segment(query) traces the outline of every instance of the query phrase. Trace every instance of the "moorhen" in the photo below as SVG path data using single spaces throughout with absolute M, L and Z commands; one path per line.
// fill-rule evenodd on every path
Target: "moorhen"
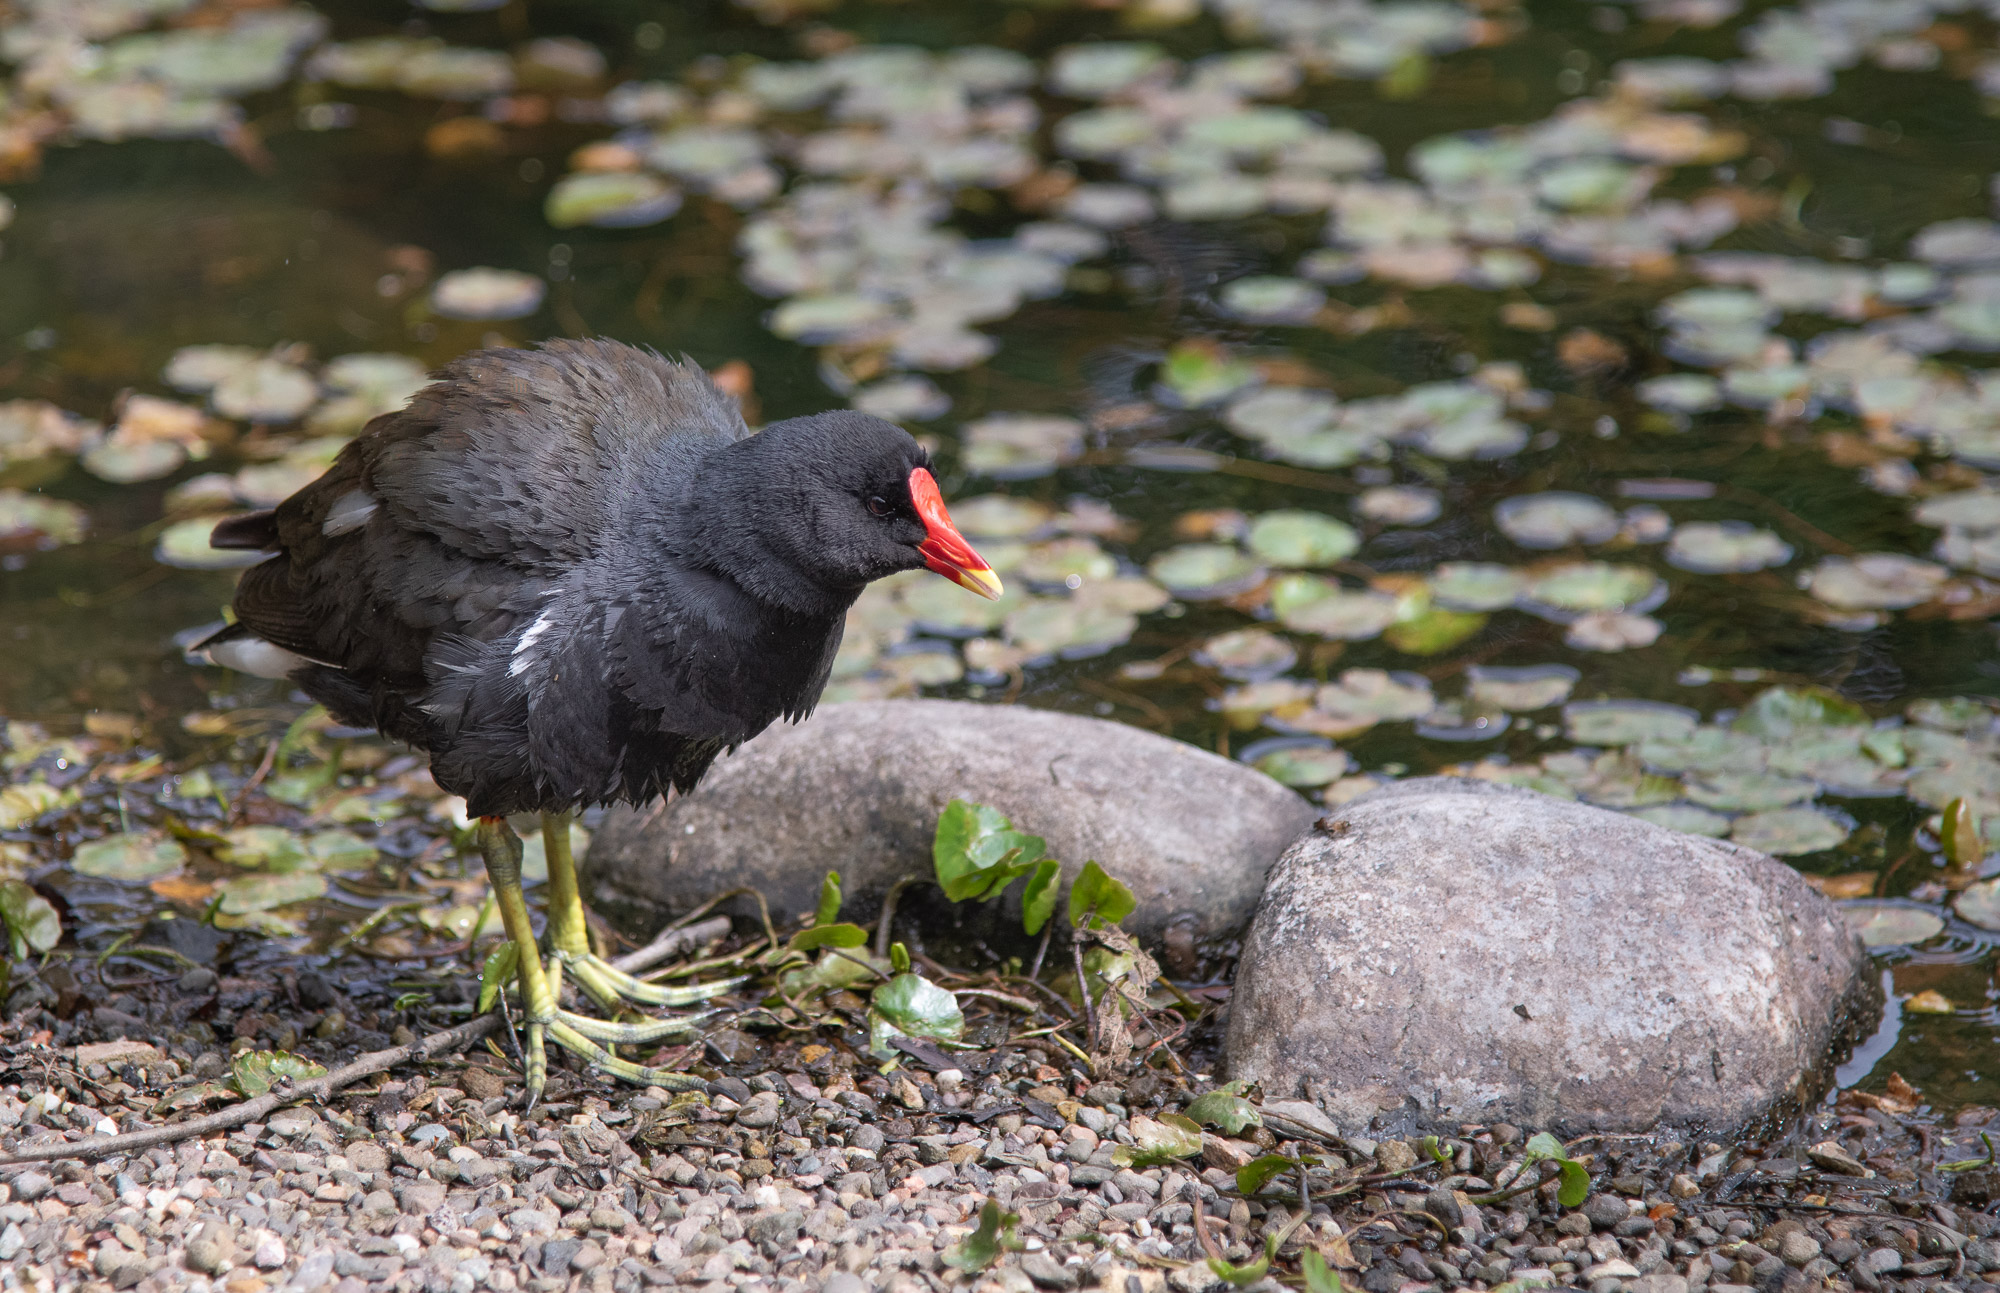
M 577 808 L 689 791 L 715 759 L 781 718 L 803 720 L 827 685 L 848 610 L 869 581 L 923 565 L 990 599 L 1001 582 L 951 523 L 923 448 L 898 426 L 854 411 L 832 411 L 748 430 L 737 406 L 698 366 L 610 340 L 556 341 L 532 349 L 486 349 L 452 362 L 402 410 L 377 417 L 319 478 L 272 509 L 226 519 L 214 528 L 212 546 L 272 553 L 245 573 L 234 597 L 235 622 L 200 645 L 213 663 L 291 681 L 338 719 L 427 750 L 438 785 L 465 798 L 516 961 L 527 1029 L 526 1077 L 531 1104 L 546 1081 L 545 1035 L 602 1069 L 636 1082 L 684 1089 L 690 1080 L 618 1058 L 601 1043 L 634 1045 L 688 1032 L 686 1018 L 617 1025 L 558 1008 L 564 968 L 602 1005 L 690 1005 L 729 985 L 674 990 L 638 981 L 591 954 L 568 838 Z M 506 815 L 540 812 L 549 868 L 549 966 L 542 965 L 520 882 L 522 846 Z

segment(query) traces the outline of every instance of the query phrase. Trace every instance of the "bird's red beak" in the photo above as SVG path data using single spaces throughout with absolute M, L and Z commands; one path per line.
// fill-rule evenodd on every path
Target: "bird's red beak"
M 928 536 L 919 548 L 926 560 L 927 567 L 982 597 L 997 600 L 1003 592 L 1002 583 L 988 564 L 961 535 L 949 516 L 934 478 L 925 468 L 915 468 L 909 476 L 910 495 L 917 514 L 926 526 Z

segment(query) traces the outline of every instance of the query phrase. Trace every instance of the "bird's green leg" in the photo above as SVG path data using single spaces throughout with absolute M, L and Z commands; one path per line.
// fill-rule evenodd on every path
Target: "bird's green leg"
M 591 951 L 571 843 L 571 813 L 544 813 L 542 832 L 549 877 L 549 908 L 548 939 L 552 958 L 566 965 L 574 981 L 606 1009 L 616 1009 L 626 1002 L 655 1006 L 682 1006 L 695 1004 L 726 992 L 744 980 L 740 978 L 674 988 L 648 983 L 614 967 Z M 605 1036 L 603 1040 L 636 1042 L 668 1034 L 655 1034 L 643 1039 Z
M 557 1010 L 557 989 L 544 972 L 521 884 L 522 842 L 502 817 L 481 817 L 475 827 L 475 838 L 493 887 L 506 934 L 516 944 L 519 982 L 524 1010 L 527 1017 L 526 1078 L 530 1108 L 539 1098 L 546 1082 L 545 1023 Z
M 554 952 L 548 967 L 543 967 L 521 883 L 522 843 L 503 818 L 480 818 L 474 835 L 494 889 L 504 929 L 518 949 L 518 980 L 526 1022 L 526 1080 L 530 1107 L 538 1101 L 546 1083 L 546 1040 L 552 1040 L 582 1057 L 594 1067 L 631 1082 L 679 1090 L 703 1085 L 688 1075 L 650 1068 L 618 1058 L 600 1043 L 634 1044 L 695 1034 L 699 1018 L 676 1018 L 636 1024 L 607 1023 L 560 1009 L 561 976 L 577 940 L 586 938 L 568 839 L 568 818 L 564 815 L 547 824 L 553 911 L 550 938 Z M 705 985 L 695 1000 L 727 990 L 732 983 Z M 586 940 L 579 964 L 602 963 L 589 954 Z

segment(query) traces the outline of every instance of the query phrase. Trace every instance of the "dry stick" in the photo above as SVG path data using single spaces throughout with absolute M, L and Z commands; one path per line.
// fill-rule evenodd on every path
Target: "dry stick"
M 884 898 L 877 925 L 874 950 L 877 957 L 888 957 L 891 939 L 893 919 L 901 892 L 906 888 L 922 881 L 922 876 L 905 876 L 892 883 Z
M 685 951 L 691 950 L 730 932 L 732 922 L 728 916 L 716 916 L 698 924 L 665 930 L 643 947 L 613 959 L 609 963 L 618 970 L 636 974 Z
M 269 1093 L 202 1118 L 109 1137 L 24 1149 L 0 1161 L 0 1168 L 71 1159 L 96 1159 L 139 1152 L 155 1146 L 229 1130 L 306 1099 L 324 1099 L 344 1086 L 411 1060 L 427 1060 L 447 1051 L 456 1050 L 496 1030 L 502 1021 L 498 1014 L 489 1014 L 403 1046 L 362 1055 L 348 1064 L 314 1079 L 290 1082 Z

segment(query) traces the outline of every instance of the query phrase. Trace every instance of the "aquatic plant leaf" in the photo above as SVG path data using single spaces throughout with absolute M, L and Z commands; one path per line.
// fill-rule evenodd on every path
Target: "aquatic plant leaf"
M 1314 512 L 1290 510 L 1265 513 L 1252 522 L 1248 536 L 1248 544 L 1252 553 L 1275 567 L 1315 567 L 1333 565 L 1353 555 L 1360 545 L 1360 537 L 1351 527 L 1335 519 Z
M 216 886 L 221 898 L 220 911 L 227 915 L 238 916 L 264 912 L 287 905 L 323 897 L 329 889 L 325 877 L 317 871 L 294 871 L 226 879 Z
M 177 873 L 186 861 L 186 849 L 177 839 L 147 832 L 126 832 L 110 835 L 79 846 L 71 862 L 71 869 L 81 875 L 126 881 L 150 880 Z
M 1510 606 L 1527 590 L 1529 579 L 1512 568 L 1496 564 L 1448 562 L 1439 565 L 1432 573 L 1430 581 L 1431 595 L 1438 605 L 1465 611 L 1492 611 Z
M 1962 870 L 1974 865 L 1982 859 L 1985 851 L 1971 804 L 1965 797 L 1957 797 L 1947 804 L 1941 815 L 1941 825 L 1939 834 L 1941 850 L 1949 865 Z
M 1871 722 L 1867 712 L 1851 701 L 1828 689 L 1816 687 L 1781 687 L 1767 689 L 1752 700 L 1732 722 L 1732 729 L 1775 743 L 1835 727 L 1864 727 Z
M 1923 943 L 1943 932 L 1945 923 L 1935 910 L 1899 900 L 1863 899 L 1841 904 L 1846 919 L 1867 948 L 1913 945 Z
M 1812 595 L 1834 607 L 1846 610 L 1907 609 L 1931 600 L 1949 575 L 1943 566 L 1894 553 L 1870 553 L 1855 557 L 1826 557 L 1804 575 L 1805 586 Z
M 2000 931 L 2000 878 L 1979 880 L 1958 894 L 1953 904 L 1958 917 L 1982 929 Z
M 1275 750 L 1258 758 L 1253 766 L 1283 784 L 1297 788 L 1310 788 L 1329 784 L 1347 773 L 1354 766 L 1352 760 L 1343 750 L 1325 746 L 1291 746 Z
M 1739 812 L 1764 812 L 1811 800 L 1819 794 L 1819 786 L 1813 781 L 1763 772 L 1719 773 L 1697 774 L 1687 785 L 1687 798 L 1700 805 L 1724 811 Z
M 553 227 L 567 228 L 585 225 L 608 228 L 632 228 L 659 223 L 674 214 L 682 203 L 679 191 L 656 176 L 641 172 L 586 172 L 566 176 L 551 189 L 544 203 L 544 216 Z
M 1436 655 L 1452 649 L 1473 638 L 1484 629 L 1489 619 L 1487 614 L 1440 608 L 1430 608 L 1413 617 L 1399 619 L 1383 632 L 1384 640 L 1399 651 L 1419 655 Z
M 1693 731 L 1699 722 L 1699 715 L 1684 707 L 1646 701 L 1579 701 L 1566 705 L 1563 712 L 1567 732 L 1571 740 L 1584 745 L 1624 745 L 1649 739 L 1681 736 Z
M 477 267 L 445 274 L 434 284 L 430 305 L 439 314 L 449 318 L 479 321 L 497 321 L 526 317 L 540 308 L 546 289 L 544 281 L 535 275 L 488 267 Z
M 1666 804 L 1633 809 L 1631 816 L 1683 833 L 1711 838 L 1721 838 L 1729 834 L 1732 821 L 1726 816 L 1691 804 Z
M 15 960 L 24 960 L 32 953 L 46 953 L 60 942 L 62 929 L 60 917 L 54 906 L 22 880 L 0 880 L 0 923 L 4 923 L 9 937 L 11 957 Z
M 1220 544 L 1190 544 L 1171 549 L 1154 558 L 1147 566 L 1148 574 L 1177 596 L 1199 599 L 1212 599 L 1230 595 L 1254 585 L 1264 577 L 1264 569 L 1250 557 L 1232 546 Z
M 1468 698 L 1476 703 L 1511 712 L 1526 713 L 1560 704 L 1568 699 L 1582 674 L 1570 665 L 1548 665 L 1511 667 L 1474 665 L 1468 668 Z
M 1795 856 L 1836 847 L 1848 837 L 1849 829 L 1829 813 L 1809 807 L 1781 809 L 1755 813 L 1736 819 L 1729 836 L 1734 842 L 1774 856 Z
M 1513 542 L 1528 548 L 1553 549 L 1575 544 L 1599 544 L 1617 536 L 1620 526 L 1617 512 L 1596 498 L 1572 492 L 1552 491 L 1508 498 L 1494 508 L 1495 523 Z

